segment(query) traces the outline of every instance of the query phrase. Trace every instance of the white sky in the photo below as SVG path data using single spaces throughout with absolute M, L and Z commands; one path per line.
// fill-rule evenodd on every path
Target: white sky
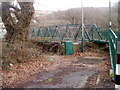
M 76 8 L 81 7 L 81 2 L 82 0 L 35 0 L 35 9 L 42 10 L 56 11 L 61 10 L 65 10 L 71 8 Z M 84 5 L 86 7 L 108 7 L 109 5 L 109 0 L 83 0 Z M 118 2 L 118 0 L 111 0 L 112 5 L 116 2 Z

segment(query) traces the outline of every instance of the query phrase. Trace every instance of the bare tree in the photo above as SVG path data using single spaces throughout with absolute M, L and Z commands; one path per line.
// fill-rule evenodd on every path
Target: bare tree
M 2 2 L 2 20 L 4 24 L 7 31 L 6 37 L 6 41 L 10 43 L 14 43 L 16 41 L 22 41 L 22 42 L 26 40 L 27 40 L 29 27 L 30 25 L 31 20 L 34 13 L 34 11 L 33 2 L 20 2 L 17 0 L 17 5 L 13 3 L 15 2 Z

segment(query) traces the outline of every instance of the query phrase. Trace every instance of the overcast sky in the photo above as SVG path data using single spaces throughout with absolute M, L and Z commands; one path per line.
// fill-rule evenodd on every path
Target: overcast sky
M 35 0 L 35 9 L 43 10 L 56 11 L 61 10 L 65 10 L 71 8 L 76 8 L 81 7 L 81 2 L 82 0 Z M 83 0 L 84 4 L 85 7 L 108 7 L 109 5 L 109 0 Z M 116 2 L 118 2 L 118 0 L 111 0 L 112 4 L 112 5 Z

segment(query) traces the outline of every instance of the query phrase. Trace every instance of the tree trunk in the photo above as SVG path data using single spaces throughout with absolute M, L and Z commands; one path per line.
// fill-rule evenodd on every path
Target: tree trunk
M 33 2 L 18 2 L 18 3 L 20 7 L 21 8 L 18 8 L 14 6 L 12 6 L 10 2 L 2 2 L 2 20 L 4 24 L 7 31 L 7 33 L 5 37 L 7 42 L 12 43 L 16 42 L 14 41 L 19 41 L 17 42 L 21 41 L 23 42 L 27 40 L 29 27 L 30 25 L 31 20 L 34 13 L 34 11 Z M 12 12 L 11 9 L 14 9 Z

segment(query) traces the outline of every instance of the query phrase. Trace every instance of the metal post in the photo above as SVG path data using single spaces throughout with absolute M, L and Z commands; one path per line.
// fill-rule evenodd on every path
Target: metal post
M 83 5 L 83 0 L 82 1 L 82 52 L 84 52 L 84 18 Z
M 115 83 L 115 88 L 116 90 L 120 90 L 120 53 L 117 53 L 116 64 L 116 76 L 115 74 L 116 78 Z
M 111 23 L 111 0 L 109 0 L 109 38 L 110 40 L 110 35 Z M 114 73 L 113 68 L 113 63 L 111 59 L 111 64 L 112 66 L 110 72 L 112 71 L 112 72 L 111 76 L 112 74 L 115 75 L 114 74 L 113 71 Z M 114 76 L 114 80 L 115 80 L 115 76 Z M 110 42 L 110 41 L 109 40 L 109 42 Z M 111 58 L 112 58 L 112 57 L 111 56 Z
M 110 29 L 112 24 L 111 17 L 111 0 L 109 0 L 109 27 Z

